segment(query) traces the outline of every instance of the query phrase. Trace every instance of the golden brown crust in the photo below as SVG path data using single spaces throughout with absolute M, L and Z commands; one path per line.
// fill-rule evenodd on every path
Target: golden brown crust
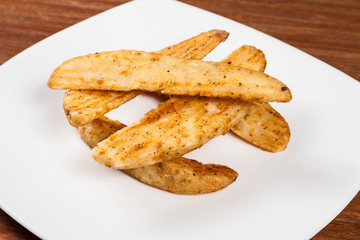
M 89 123 L 93 120 L 116 108 L 140 94 L 142 91 L 119 92 L 121 91 L 105 91 L 97 90 L 99 91 L 85 90 L 82 91 L 78 90 L 70 90 L 65 94 L 63 107 L 70 124 L 76 127 Z M 202 59 L 217 46 L 227 38 L 228 34 L 227 32 L 220 30 L 210 30 L 212 31 L 205 32 L 184 41 L 178 44 L 170 46 L 158 51 L 159 54 L 167 55 L 187 59 Z
M 175 159 L 140 168 L 122 170 L 127 174 L 140 181 L 148 185 L 170 192 L 178 194 L 200 194 L 214 192 L 223 189 L 235 181 L 238 175 L 237 172 L 226 166 L 214 164 L 203 164 L 194 160 L 183 158 Z M 114 121 L 105 117 L 101 117 L 86 125 L 77 128 L 83 141 L 92 148 L 99 142 L 105 139 L 115 132 L 126 126 L 118 121 Z
M 272 101 L 283 102 L 287 102 L 291 100 L 291 93 L 284 83 L 264 73 L 243 68 L 229 64 L 221 63 L 209 62 L 198 60 L 187 60 L 148 52 L 129 50 L 120 50 L 88 55 L 74 58 L 65 62 L 54 71 L 48 83 L 49 87 L 55 89 L 65 89 L 80 90 L 84 89 L 93 90 L 105 90 L 126 91 L 139 90 L 160 92 L 170 95 L 182 95 L 232 98 L 247 101 L 272 102 Z

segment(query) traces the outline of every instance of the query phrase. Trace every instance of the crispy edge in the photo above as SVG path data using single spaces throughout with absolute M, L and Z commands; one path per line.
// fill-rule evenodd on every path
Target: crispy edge
M 176 194 L 201 194 L 215 192 L 225 188 L 235 181 L 238 175 L 237 172 L 226 166 L 215 164 L 203 164 L 195 160 L 184 158 L 183 157 L 139 168 L 122 170 L 124 172 L 135 179 L 150 186 Z M 77 128 L 82 140 L 92 149 L 96 144 L 122 128 L 126 126 L 118 121 L 114 121 L 106 117 L 101 117 L 86 125 Z

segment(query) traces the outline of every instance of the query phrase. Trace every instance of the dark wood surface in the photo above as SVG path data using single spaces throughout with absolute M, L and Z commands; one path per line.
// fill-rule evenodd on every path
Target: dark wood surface
M 218 14 L 242 23 L 275 37 L 328 63 L 360 81 L 360 0 L 318 0 L 274 1 L 260 0 L 256 1 L 246 0 L 182 0 L 184 2 Z M 0 0 L 0 65 L 4 62 L 35 43 L 61 30 L 93 15 L 126 2 L 121 0 Z M 318 240 L 327 239 L 360 239 L 360 193 L 358 193 L 348 206 L 328 225 L 313 238 Z M 21 239 L 39 239 L 0 209 L 0 240 Z

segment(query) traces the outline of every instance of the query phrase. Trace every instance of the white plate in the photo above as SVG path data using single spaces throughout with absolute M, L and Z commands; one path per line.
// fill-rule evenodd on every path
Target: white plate
M 336 216 L 359 191 L 360 173 L 359 135 L 360 131 L 360 84 L 354 79 L 318 60 L 286 44 L 241 24 L 199 9 L 174 1 L 153 1 L 131 2 L 107 11 L 51 36 L 14 57 L 0 67 L 0 75 L 2 90 L 0 97 L 1 113 L 0 207 L 30 230 L 42 238 L 53 239 L 201 239 L 308 239 L 319 231 Z M 47 88 L 46 83 L 53 69 L 66 59 L 83 54 L 116 49 L 134 49 L 154 51 L 214 28 L 228 30 L 230 34 L 229 39 L 208 55 L 207 60 L 220 60 L 243 44 L 250 44 L 264 50 L 268 61 L 267 73 L 283 81 L 292 90 L 293 99 L 290 103 L 273 105 L 285 116 L 291 127 L 292 135 L 287 151 L 274 154 L 259 150 L 230 134 L 212 140 L 202 148 L 187 155 L 200 161 L 225 164 L 239 172 L 238 180 L 226 189 L 216 193 L 197 196 L 182 196 L 168 193 L 144 185 L 118 171 L 104 167 L 93 160 L 90 155 L 90 150 L 80 139 L 75 129 L 69 126 L 62 110 L 63 91 L 54 91 Z M 109 115 L 129 124 L 137 119 L 144 113 L 156 105 L 157 101 L 148 96 L 135 99 Z

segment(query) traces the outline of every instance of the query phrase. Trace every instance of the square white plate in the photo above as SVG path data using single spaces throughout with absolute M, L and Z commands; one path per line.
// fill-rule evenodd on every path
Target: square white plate
M 174 1 L 132 1 L 107 11 L 73 26 L 42 41 L 14 57 L 0 67 L 0 75 L 2 90 L 0 97 L 1 110 L 0 139 L 0 207 L 35 234 L 46 239 L 240 239 L 308 239 L 319 231 L 336 216 L 359 191 L 360 171 L 359 135 L 360 131 L 360 83 L 328 65 L 278 40 L 238 23 L 205 11 Z M 291 140 L 286 150 L 275 154 L 260 150 L 230 134 L 214 139 L 201 148 L 187 155 L 202 162 L 212 162 L 230 166 L 240 174 L 237 181 L 224 190 L 215 193 L 197 196 L 184 196 L 172 194 L 146 186 L 118 171 L 104 167 L 93 160 L 90 155 L 90 150 L 80 139 L 75 129 L 69 126 L 62 109 L 63 91 L 54 91 L 47 88 L 46 83 L 53 69 L 63 61 L 75 56 L 108 50 L 127 49 L 154 51 L 214 28 L 230 31 L 230 37 L 205 58 L 217 62 L 243 44 L 253 45 L 264 51 L 268 62 L 267 73 L 283 81 L 292 91 L 293 99 L 290 103 L 272 104 L 287 120 L 291 128 Z M 145 95 L 135 99 L 109 115 L 129 125 L 158 104 L 157 100 Z

